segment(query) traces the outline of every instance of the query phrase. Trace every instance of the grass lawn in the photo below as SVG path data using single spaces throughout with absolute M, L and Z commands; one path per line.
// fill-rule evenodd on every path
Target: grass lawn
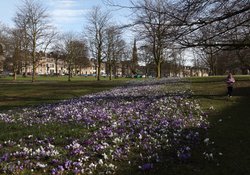
M 232 98 L 226 98 L 226 92 L 225 77 L 190 78 L 186 80 L 190 82 L 190 87 L 194 94 L 192 98 L 198 100 L 204 110 L 208 112 L 209 116 L 210 127 L 206 136 L 210 141 L 208 146 L 201 145 L 197 145 L 197 149 L 192 154 L 192 158 L 186 162 L 178 162 L 172 161 L 164 162 L 155 170 L 142 173 L 140 172 L 126 169 L 122 174 L 138 174 L 183 175 L 246 175 L 250 174 L 250 106 L 250 76 L 235 76 L 236 82 Z M 65 77 L 57 80 L 53 78 L 45 79 L 43 78 L 39 79 L 34 83 L 30 83 L 30 79 L 20 79 L 14 82 L 7 78 L 0 78 L 0 111 L 11 109 L 18 107 L 34 105 L 45 103 L 49 103 L 64 99 L 71 98 L 108 89 L 124 83 L 124 79 L 121 81 L 102 81 L 98 82 L 87 78 L 85 79 L 81 77 L 75 78 L 69 83 Z M 35 125 L 30 127 L 21 126 L 14 124 L 6 124 L 0 122 L 1 133 L 0 134 L 0 144 L 3 140 L 14 139 L 18 139 L 31 134 L 37 137 L 42 136 L 48 136 L 57 137 L 56 142 L 63 144 L 64 138 L 75 137 L 79 137 L 79 134 L 84 132 L 87 136 L 90 131 L 77 124 L 65 125 L 63 128 L 60 124 L 55 124 L 40 126 Z M 205 150 L 213 154 L 213 159 L 208 160 L 204 159 L 203 151 Z
M 172 175 L 250 175 L 250 97 L 250 76 L 235 76 L 236 81 L 232 98 L 228 98 L 226 95 L 227 90 L 225 82 L 225 76 L 217 76 L 215 77 L 194 78 L 194 77 L 186 79 L 191 83 L 190 87 L 194 94 L 192 97 L 199 101 L 203 110 L 208 112 L 209 116 L 210 127 L 206 137 L 210 140 L 208 146 L 203 146 L 206 144 L 198 145 L 191 159 L 186 162 L 164 162 L 160 169 L 147 174 Z M 203 154 L 205 150 L 213 155 L 213 159 L 205 159 Z
M 201 105 L 206 110 L 211 107 L 215 109 L 209 112 L 209 120 L 211 124 L 211 128 L 208 131 L 208 138 L 214 142 L 214 144 L 209 145 L 211 152 L 213 152 L 215 156 L 213 161 L 203 161 L 194 158 L 190 164 L 184 166 L 186 171 L 182 174 L 185 174 L 230 175 L 246 175 L 250 174 L 250 126 L 250 76 L 236 76 L 236 81 L 232 98 L 226 97 L 226 92 L 225 77 L 192 78 L 188 80 L 192 82 L 191 88 L 194 92 L 194 98 L 200 101 Z M 218 153 L 222 153 L 223 155 L 219 157 Z
M 73 77 L 71 82 L 68 82 L 66 76 L 56 77 L 49 77 L 39 76 L 34 83 L 31 83 L 31 77 L 24 78 L 19 76 L 16 81 L 12 81 L 12 77 L 8 77 L 0 78 L 0 111 L 3 110 L 13 109 L 15 107 L 37 105 L 45 103 L 51 103 L 56 102 L 60 100 L 72 98 L 109 89 L 116 86 L 120 85 L 126 81 L 126 79 L 115 79 L 109 82 L 108 78 L 102 78 L 99 82 L 93 77 Z

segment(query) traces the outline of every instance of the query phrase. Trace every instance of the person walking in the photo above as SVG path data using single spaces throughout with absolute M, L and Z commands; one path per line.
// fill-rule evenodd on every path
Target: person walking
M 232 74 L 233 73 L 229 73 L 226 80 L 227 86 L 227 95 L 228 97 L 232 97 L 233 87 L 233 86 L 235 82 L 235 80 Z

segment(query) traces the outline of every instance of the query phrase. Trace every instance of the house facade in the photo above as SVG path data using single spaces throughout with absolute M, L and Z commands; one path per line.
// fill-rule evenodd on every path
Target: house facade
M 66 75 L 69 73 L 68 68 L 68 63 L 65 61 L 60 59 L 56 59 L 52 57 L 42 56 L 36 65 L 35 72 L 38 75 Z M 173 67 L 173 65 L 168 65 L 162 66 L 161 73 L 162 77 L 173 77 L 177 76 L 179 77 L 200 76 L 198 77 L 208 76 L 208 70 L 202 68 L 189 66 L 185 66 Z M 130 77 L 134 75 L 131 68 L 131 61 L 121 61 L 117 62 L 110 72 L 108 64 L 104 61 L 101 65 L 101 75 L 106 76 L 111 74 L 116 77 Z M 97 70 L 97 63 L 95 59 L 90 59 L 88 64 L 82 67 L 76 66 L 72 66 L 71 72 L 75 75 L 96 76 Z M 146 66 L 137 66 L 137 72 L 136 74 L 148 76 L 155 76 L 155 64 L 150 64 Z M 29 65 L 23 63 L 20 74 L 26 73 L 31 75 L 33 70 L 32 64 L 27 64 Z M 1 67 L 1 59 L 0 61 L 0 72 L 3 71 Z M 0 57 L 1 58 L 1 54 Z
M 68 63 L 60 59 L 55 60 L 57 59 L 50 57 L 42 57 L 38 62 L 36 65 L 36 74 L 41 75 L 63 75 L 68 74 Z M 97 67 L 95 61 L 92 59 L 91 58 L 89 65 L 81 68 L 72 66 L 72 72 L 76 75 L 92 75 L 96 74 L 96 69 Z M 24 73 L 26 70 L 28 74 L 31 74 L 33 70 L 33 68 L 32 64 L 28 64 L 27 66 L 23 65 L 22 68 L 21 73 Z M 105 64 L 106 63 L 102 63 L 101 66 L 101 72 L 102 74 L 106 73 Z
M 161 69 L 161 76 L 164 77 L 191 77 L 193 76 L 204 77 L 209 75 L 209 70 L 205 68 L 189 66 L 177 65 L 165 62 L 165 63 L 162 64 Z M 155 72 L 156 67 L 154 63 L 150 63 L 144 67 L 144 71 L 146 76 L 151 76 L 155 77 L 156 75 L 156 70 Z
M 36 66 L 36 74 L 41 75 L 53 75 L 57 73 L 58 75 L 62 75 L 68 72 L 67 67 L 67 66 L 64 61 L 60 60 L 57 60 L 57 61 L 53 58 L 46 57 L 42 57 L 38 62 Z M 26 70 L 28 74 L 31 74 L 33 70 L 33 68 L 32 64 L 29 64 L 26 66 L 23 65 L 21 72 L 24 73 Z

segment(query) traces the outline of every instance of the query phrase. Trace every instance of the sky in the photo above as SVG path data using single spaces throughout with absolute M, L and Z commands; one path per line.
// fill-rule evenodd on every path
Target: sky
M 80 33 L 84 31 L 84 28 L 87 24 L 87 16 L 88 14 L 94 6 L 101 6 L 103 10 L 111 11 L 113 17 L 113 21 L 117 24 L 126 24 L 130 23 L 131 17 L 130 19 L 131 12 L 127 9 L 117 10 L 108 6 L 104 4 L 103 0 L 39 0 L 44 6 L 51 17 L 54 26 L 61 32 L 69 32 Z M 0 22 L 8 26 L 12 27 L 14 26 L 13 19 L 18 8 L 16 8 L 22 4 L 23 0 L 0 0 Z M 131 31 L 127 30 L 123 35 L 123 37 L 127 42 L 132 43 L 135 36 Z M 129 0 L 113 0 L 115 3 L 126 6 L 130 6 Z M 188 57 L 193 57 L 186 54 L 184 54 Z
M 41 0 L 40 2 L 42 3 L 51 17 L 51 19 L 59 31 L 66 32 L 82 32 L 87 22 L 86 17 L 89 12 L 93 6 L 101 6 L 103 10 L 111 11 L 115 23 L 120 24 L 125 24 L 130 21 L 128 17 L 130 13 L 129 10 L 116 10 L 113 8 L 109 7 L 104 4 L 103 0 Z M 0 0 L 0 21 L 8 26 L 12 27 L 14 26 L 13 21 L 13 17 L 14 17 L 18 7 L 24 1 L 20 0 Z M 128 5 L 130 0 L 115 0 L 116 3 L 120 3 L 124 5 Z

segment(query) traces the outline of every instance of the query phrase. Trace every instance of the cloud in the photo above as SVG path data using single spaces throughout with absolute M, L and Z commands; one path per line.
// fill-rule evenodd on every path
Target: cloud
M 57 9 L 70 9 L 74 8 L 74 9 L 78 7 L 80 5 L 81 1 L 73 0 L 49 0 L 48 3 L 48 5 L 53 7 Z
M 47 2 L 48 8 L 49 6 L 49 11 L 53 21 L 56 26 L 61 29 L 67 26 L 74 25 L 79 25 L 84 19 L 84 14 L 89 10 L 85 8 L 84 5 L 85 0 L 48 0 Z
M 84 11 L 83 10 L 69 9 L 55 9 L 52 13 L 52 18 L 57 21 L 68 22 L 68 23 L 75 22 L 77 20 L 79 20 L 79 18 L 83 18 Z

